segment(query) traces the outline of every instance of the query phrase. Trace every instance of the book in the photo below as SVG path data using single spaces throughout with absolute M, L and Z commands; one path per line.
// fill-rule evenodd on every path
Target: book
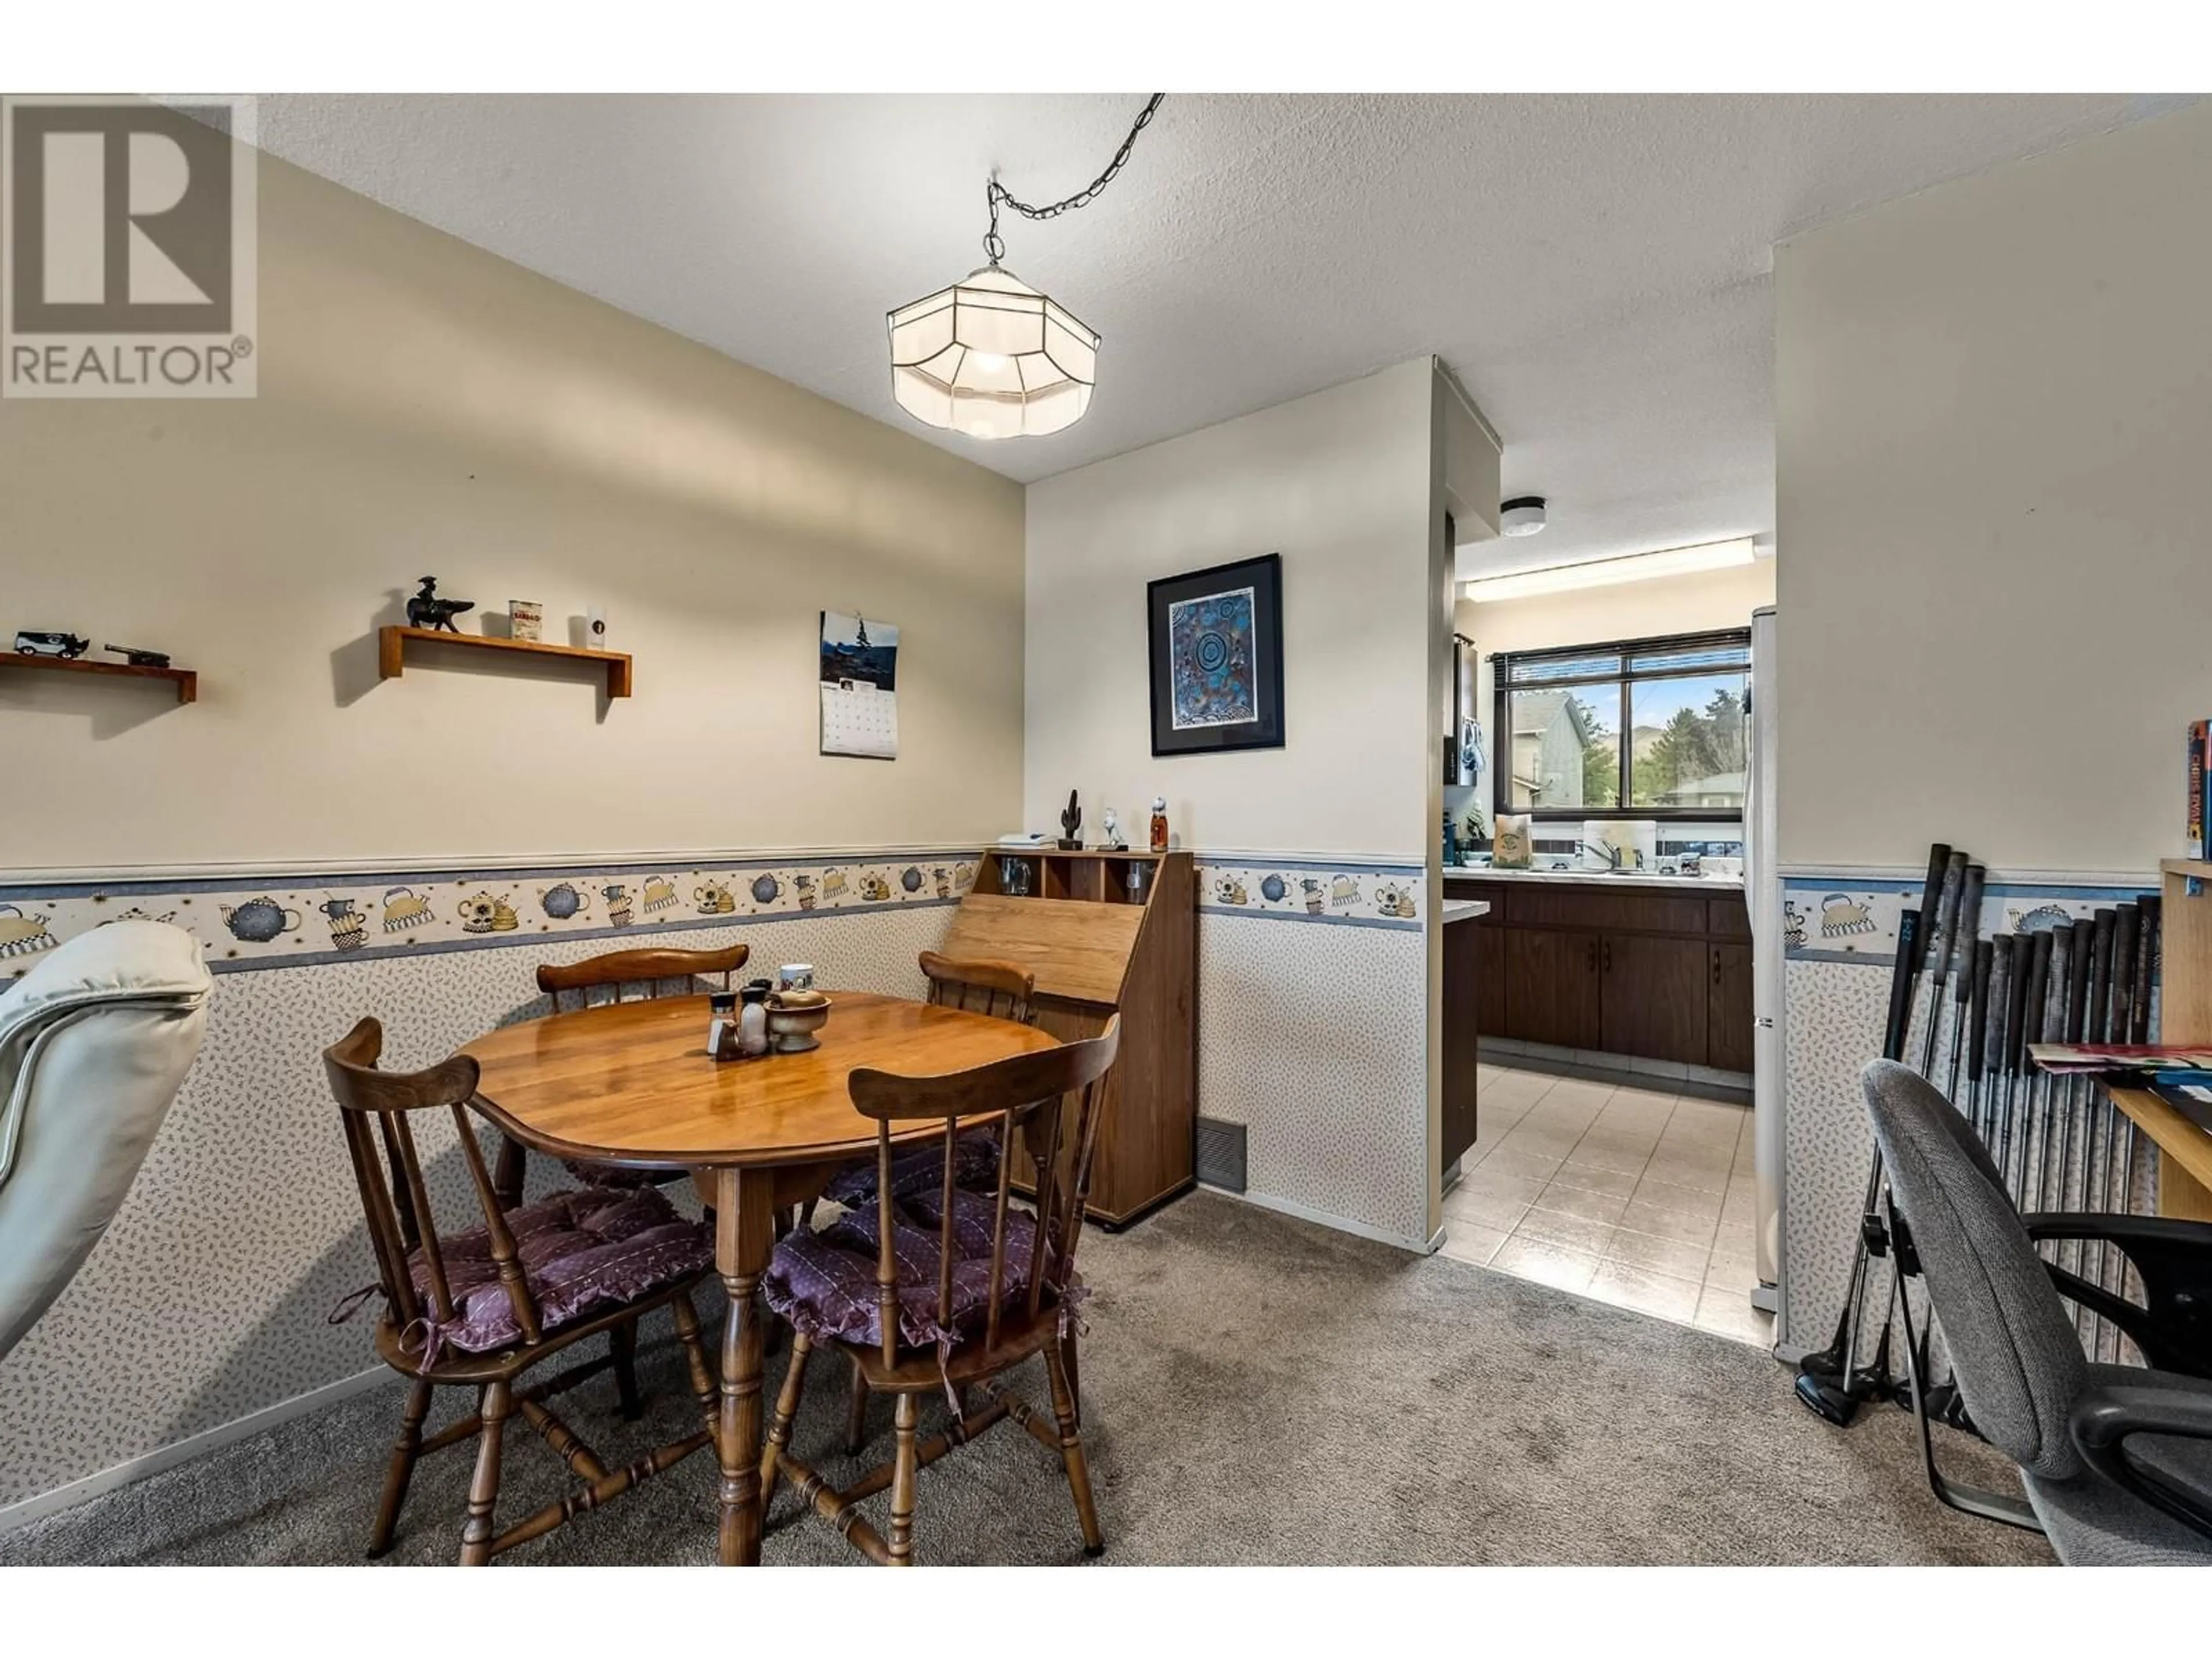
M 2212 738 L 2212 722 L 2198 720 L 2189 726 L 2187 749 L 2188 794 L 2186 824 L 2186 857 L 2200 860 L 2207 857 L 2207 738 Z
M 2199 1045 L 2134 1044 L 2096 1044 L 2038 1042 L 2027 1045 L 2030 1058 L 2045 1071 L 2056 1073 L 2190 1073 L 2203 1072 L 2212 1077 L 2212 1047 Z
M 2154 1087 L 2154 1092 L 2202 1131 L 2212 1133 L 2212 1089 L 2198 1085 L 2161 1084 Z

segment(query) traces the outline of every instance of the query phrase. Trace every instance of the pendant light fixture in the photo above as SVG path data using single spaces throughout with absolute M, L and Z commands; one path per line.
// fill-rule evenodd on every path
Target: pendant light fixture
M 1017 199 L 992 177 L 986 189 L 989 225 L 983 244 L 988 263 L 954 284 L 889 313 L 889 327 L 894 397 L 902 408 L 927 424 L 985 439 L 1039 435 L 1069 427 L 1087 410 L 1095 381 L 1099 337 L 1058 303 L 1001 267 L 1006 247 L 998 228 L 1002 204 L 1032 220 L 1048 219 L 1091 203 L 1118 173 L 1165 95 L 1153 94 L 1106 169 L 1085 191 L 1057 203 L 1038 207 Z

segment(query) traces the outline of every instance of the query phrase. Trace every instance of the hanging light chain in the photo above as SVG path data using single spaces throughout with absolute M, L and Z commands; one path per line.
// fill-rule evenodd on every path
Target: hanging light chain
M 988 182 L 987 195 L 990 226 L 982 242 L 991 266 L 997 266 L 1005 255 L 1005 245 L 999 230 L 999 213 L 1002 204 L 1032 221 L 1051 219 L 1072 210 L 1087 206 L 1114 179 L 1127 161 L 1139 135 L 1151 122 L 1166 94 L 1153 94 L 1105 169 L 1091 184 L 1077 194 L 1046 206 L 1037 206 L 1022 202 L 1005 189 L 994 176 Z

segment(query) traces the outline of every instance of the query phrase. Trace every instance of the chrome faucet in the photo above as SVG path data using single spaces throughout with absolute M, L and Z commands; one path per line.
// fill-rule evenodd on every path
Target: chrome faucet
M 1618 846 L 1601 842 L 1594 843 L 1585 841 L 1578 842 L 1578 855 L 1585 857 L 1593 853 L 1600 854 L 1609 872 L 1619 873 L 1623 870 L 1623 850 Z

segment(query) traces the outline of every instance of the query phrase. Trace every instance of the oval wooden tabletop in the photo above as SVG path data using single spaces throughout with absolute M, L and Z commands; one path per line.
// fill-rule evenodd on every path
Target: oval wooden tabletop
M 875 1146 L 875 1126 L 851 1105 L 846 1082 L 853 1070 L 872 1068 L 917 1076 L 939 1075 L 1059 1045 L 1057 1038 L 1032 1027 L 981 1014 L 872 994 L 832 990 L 832 1012 L 814 1051 L 737 1061 L 714 1061 L 705 1052 L 710 1006 L 705 995 L 608 1005 L 503 1027 L 463 1047 L 480 1065 L 479 1099 L 491 1118 L 520 1141 L 553 1155 L 636 1166 L 690 1167 L 785 1164 L 865 1154 Z M 901 1139 L 927 1139 L 932 1131 L 920 1127 Z

